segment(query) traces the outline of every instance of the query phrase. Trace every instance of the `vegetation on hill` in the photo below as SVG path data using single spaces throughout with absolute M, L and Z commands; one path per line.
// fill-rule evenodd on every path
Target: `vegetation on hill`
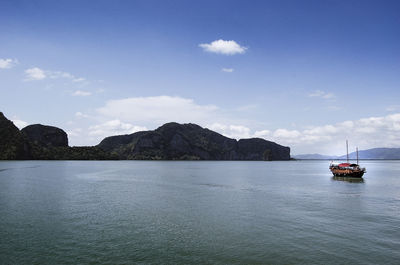
M 46 160 L 103 160 L 116 159 L 116 157 L 105 151 L 97 147 L 69 147 L 68 144 L 67 134 L 61 129 L 55 127 L 36 124 L 28 126 L 20 131 L 17 127 L 0 112 L 0 160 L 19 160 L 23 159 Z
M 153 131 L 139 132 L 128 135 L 114 136 L 105 138 L 98 146 L 104 150 L 108 151 L 122 159 L 163 160 L 290 160 L 290 148 L 258 138 L 237 140 L 229 138 L 208 129 L 203 128 L 195 124 L 189 124 L 167 123 Z
M 51 126 L 37 124 L 28 126 L 20 130 L 0 112 L 0 160 L 26 159 L 47 160 L 105 160 L 122 159 L 151 160 L 290 160 L 290 148 L 258 138 L 236 140 L 224 136 L 208 129 L 203 128 L 195 124 L 188 124 L 168 123 L 153 131 L 144 131 L 126 135 L 106 137 L 98 146 L 78 147 L 69 147 L 67 134 L 61 129 Z

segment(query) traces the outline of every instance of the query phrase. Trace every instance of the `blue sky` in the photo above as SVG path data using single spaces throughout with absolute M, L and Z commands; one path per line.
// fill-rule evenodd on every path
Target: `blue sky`
M 20 127 L 34 123 L 54 125 L 67 130 L 71 145 L 92 145 L 109 135 L 130 133 L 138 130 L 153 129 L 168 121 L 194 122 L 234 138 L 260 137 L 292 147 L 292 154 L 307 153 L 343 154 L 345 138 L 362 149 L 376 147 L 400 147 L 400 2 L 394 1 L 17 1 L 0 1 L 0 110 Z

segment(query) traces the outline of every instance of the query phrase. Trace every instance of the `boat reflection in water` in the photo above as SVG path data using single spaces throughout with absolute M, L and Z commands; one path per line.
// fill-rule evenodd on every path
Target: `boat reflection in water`
M 364 183 L 364 179 L 361 177 L 355 177 L 357 178 L 351 177 L 346 177 L 334 176 L 333 175 L 332 180 L 337 181 L 343 181 L 353 183 Z

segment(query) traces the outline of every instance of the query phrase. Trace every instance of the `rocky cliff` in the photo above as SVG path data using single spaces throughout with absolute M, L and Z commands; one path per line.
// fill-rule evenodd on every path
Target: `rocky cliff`
M 98 146 L 100 148 L 115 155 L 120 159 L 167 160 L 290 160 L 290 148 L 263 139 L 257 138 L 237 140 L 229 138 L 208 129 L 203 128 L 195 124 L 188 124 L 168 123 L 153 131 L 138 132 L 130 135 L 114 136 L 105 138 Z
M 28 158 L 28 152 L 29 154 L 28 146 L 26 140 L 23 135 L 15 125 L 9 120 L 4 116 L 2 112 L 0 112 L 0 160 L 8 160 L 23 159 Z
M 30 125 L 22 129 L 21 132 L 27 136 L 28 140 L 32 142 L 41 146 L 50 147 L 68 147 L 68 138 L 67 134 L 63 130 L 56 127 L 43 125 L 39 124 Z
M 116 159 L 116 157 L 105 151 L 97 147 L 69 147 L 67 134 L 63 130 L 56 127 L 36 124 L 28 126 L 20 131 L 17 127 L 0 112 L 0 160 L 18 160 L 22 159 L 45 160 L 101 160 Z

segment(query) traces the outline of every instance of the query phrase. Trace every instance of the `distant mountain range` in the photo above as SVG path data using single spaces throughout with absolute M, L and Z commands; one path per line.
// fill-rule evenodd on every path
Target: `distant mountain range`
M 312 159 L 316 159 L 327 160 L 336 159 L 340 156 L 333 156 L 317 154 L 300 154 L 298 155 L 294 155 L 293 158 L 296 159 L 305 159 L 303 160 Z
M 400 148 L 372 148 L 374 149 L 360 150 L 359 153 L 359 159 L 385 159 L 389 160 L 394 159 L 400 159 Z M 336 160 L 341 160 L 346 159 L 346 155 L 336 156 L 325 155 L 317 154 L 302 154 L 298 155 L 294 155 L 293 158 L 298 159 L 305 159 L 303 160 L 312 159 Z M 352 159 L 356 159 L 356 152 L 353 152 L 349 154 L 349 158 Z

